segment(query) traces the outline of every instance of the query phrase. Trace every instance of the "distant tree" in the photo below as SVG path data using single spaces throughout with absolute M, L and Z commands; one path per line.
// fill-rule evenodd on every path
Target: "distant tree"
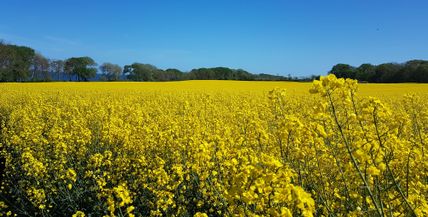
M 62 60 L 51 60 L 50 65 L 50 72 L 55 75 L 57 80 L 61 80 L 61 78 L 64 73 L 64 68 L 65 62 Z
M 131 65 L 126 65 L 124 68 L 124 73 L 127 77 L 129 80 L 138 81 L 153 81 L 154 79 L 155 74 L 160 70 L 153 65 L 138 63 L 134 63 Z
M 47 81 L 51 79 L 49 73 L 49 60 L 39 53 L 36 53 L 33 59 L 33 62 L 31 68 L 31 76 L 30 80 L 35 81 Z
M 11 45 L 14 47 L 16 54 L 15 58 L 15 62 L 13 66 L 14 81 L 24 81 L 28 79 L 29 74 L 29 70 L 32 62 L 35 55 L 35 51 L 31 48 L 23 46 L 19 46 Z
M 94 67 L 97 65 L 95 61 L 92 58 L 88 57 L 74 57 L 67 59 L 65 63 L 65 70 L 66 72 L 69 76 L 70 82 L 72 77 L 72 76 L 76 76 L 78 81 L 82 81 L 80 80 L 86 81 L 91 78 L 95 77 L 97 69 Z
M 4 42 L 0 42 L 0 81 L 23 81 L 27 80 L 30 74 L 30 67 L 33 61 L 35 54 L 34 50 L 28 47 L 5 44 Z
M 5 44 L 1 39 L 0 42 L 0 81 L 7 81 L 9 76 L 9 70 L 11 65 L 11 61 L 13 53 L 10 47 Z
M 114 81 L 119 80 L 120 76 L 122 72 L 122 67 L 118 66 L 120 65 L 109 63 L 103 63 L 99 68 L 100 70 L 106 78 L 107 80 Z
M 236 69 L 238 70 L 234 70 L 234 72 L 236 75 L 236 80 L 244 80 L 246 81 L 255 80 L 255 78 L 256 76 L 250 73 L 249 72 L 242 69 Z
M 424 82 L 425 79 L 426 81 L 426 73 L 425 68 L 426 70 L 426 65 L 428 65 L 428 61 L 422 60 L 410 60 L 405 63 L 402 70 L 403 72 L 403 74 L 407 75 L 407 80 L 413 82 Z
M 193 80 L 215 80 L 215 72 L 210 68 L 201 68 L 197 69 L 192 69 L 188 74 L 188 79 Z
M 214 75 L 215 78 L 219 80 L 237 80 L 236 74 L 235 74 L 234 70 L 231 69 L 226 67 L 216 67 L 211 69 L 213 71 Z
M 402 82 L 402 79 L 400 75 L 401 65 L 394 63 L 385 63 L 377 66 L 375 72 L 376 70 L 376 78 L 378 78 L 378 81 L 376 82 L 391 83 Z
M 346 64 L 339 64 L 335 65 L 329 73 L 334 73 L 338 77 L 353 78 L 357 79 L 361 81 L 378 82 L 390 83 L 405 82 L 428 82 L 428 61 L 424 60 L 410 60 L 403 64 L 395 63 L 384 63 L 379 65 L 363 64 L 357 68 L 351 66 Z
M 161 69 L 159 69 L 155 67 L 157 69 L 154 69 L 151 73 L 152 76 L 151 81 L 167 81 L 168 77 L 167 79 L 167 73 Z
M 168 69 L 164 71 L 165 75 L 166 75 L 166 79 L 164 80 L 170 80 L 174 81 L 179 80 L 183 80 L 184 78 L 184 73 L 181 71 L 177 69 Z
M 216 67 L 214 68 L 203 68 L 193 69 L 188 73 L 184 75 L 185 78 L 191 80 L 244 80 L 248 81 L 253 80 L 289 80 L 287 77 L 278 75 L 272 75 L 263 73 L 255 75 L 241 69 L 232 69 L 225 67 Z
M 329 74 L 333 74 L 337 76 L 335 77 L 342 78 L 350 78 L 354 79 L 356 73 L 355 68 L 347 64 L 336 64 L 336 65 L 332 67 L 332 68 L 329 72 Z
M 419 72 L 417 76 L 416 77 L 418 78 L 418 82 L 422 82 L 427 83 L 428 81 L 428 64 L 424 63 L 426 64 L 422 64 L 418 67 L 417 71 Z
M 73 77 L 77 76 L 76 75 L 75 70 L 75 68 L 77 68 L 79 64 L 78 58 L 77 57 L 73 57 L 68 59 L 64 61 L 64 71 L 66 75 L 67 76 L 69 81 L 72 81 Z
M 283 76 L 278 75 L 274 75 L 263 73 L 259 73 L 261 74 L 253 75 L 255 76 L 254 80 L 263 81 L 284 81 L 288 80 L 288 78 Z M 295 77 L 291 79 L 294 80 L 300 80 L 299 78 Z
M 355 79 L 359 80 L 360 81 L 371 81 L 372 78 L 375 74 L 376 66 L 375 66 L 371 64 L 365 63 L 366 64 L 361 64 L 356 70 Z

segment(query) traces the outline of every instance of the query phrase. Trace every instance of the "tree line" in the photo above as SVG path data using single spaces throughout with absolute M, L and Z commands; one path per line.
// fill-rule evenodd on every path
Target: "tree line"
M 64 60 L 54 59 L 48 59 L 30 47 L 7 44 L 0 40 L 0 82 L 48 81 L 88 81 L 92 80 L 111 81 L 125 80 L 136 81 L 168 81 L 191 80 L 235 80 L 258 81 L 310 81 L 319 77 L 314 75 L 306 77 L 298 77 L 263 74 L 254 74 L 242 69 L 233 69 L 225 67 L 202 68 L 194 69 L 188 72 L 184 72 L 174 68 L 164 70 L 150 64 L 134 63 L 123 67 L 109 62 L 99 65 L 89 56 L 73 57 Z M 411 60 L 404 63 L 386 63 L 377 65 L 365 64 L 355 67 L 348 64 L 336 64 L 328 73 L 334 74 L 340 78 L 349 78 L 356 79 L 362 82 L 385 83 L 408 82 L 428 82 L 428 61 L 424 60 Z
M 95 68 L 97 65 L 93 59 L 89 57 L 75 57 L 64 60 L 50 59 L 47 58 L 30 47 L 6 44 L 0 40 L 0 81 L 7 82 L 38 81 L 63 80 L 80 80 L 85 81 L 95 76 L 97 69 Z
M 49 59 L 38 53 L 29 47 L 6 44 L 0 41 L 0 81 L 6 82 L 37 81 L 50 81 L 54 80 L 83 81 L 95 80 L 108 81 L 128 80 L 135 81 L 168 81 L 191 80 L 245 80 L 250 81 L 263 80 L 268 81 L 303 80 L 296 77 L 265 74 L 253 74 L 242 69 L 232 69 L 225 67 L 202 68 L 194 69 L 188 72 L 184 72 L 174 68 L 170 69 L 162 70 L 151 64 L 135 63 L 122 67 L 116 64 L 110 63 L 103 63 L 98 67 L 97 63 L 91 58 L 86 56 L 82 57 L 72 57 L 65 60 Z
M 363 64 L 358 67 L 356 67 L 346 64 L 337 64 L 328 72 L 336 75 L 336 77 L 356 79 L 363 82 L 384 83 L 414 82 L 419 82 L 424 83 L 428 82 L 428 61 L 424 60 L 411 60 L 404 63 L 385 63 L 377 65 L 367 64 Z
M 225 67 L 200 68 L 194 69 L 188 72 L 183 72 L 177 69 L 170 69 L 162 70 L 151 64 L 134 63 L 130 65 L 125 65 L 123 72 L 125 77 L 129 80 L 138 81 L 167 81 L 190 80 L 234 80 L 257 81 L 287 81 L 291 80 L 295 81 L 300 80 L 303 78 L 291 77 L 290 75 L 286 77 L 284 76 L 265 74 L 253 74 L 249 72 L 242 69 L 233 69 Z
M 225 67 L 203 68 L 194 69 L 188 72 L 184 72 L 177 69 L 170 69 L 162 70 L 151 64 L 135 63 L 122 67 L 116 64 L 110 63 L 104 63 L 99 66 L 91 57 L 72 57 L 64 60 L 54 59 L 48 59 L 30 47 L 7 44 L 0 40 L 0 82 L 46 81 L 62 81 L 66 80 L 71 81 L 87 81 L 91 80 L 112 81 L 124 80 L 139 81 L 167 81 L 190 80 L 246 80 L 250 81 L 255 80 L 298 80 L 302 78 L 264 74 L 253 74 L 241 69 L 232 69 Z

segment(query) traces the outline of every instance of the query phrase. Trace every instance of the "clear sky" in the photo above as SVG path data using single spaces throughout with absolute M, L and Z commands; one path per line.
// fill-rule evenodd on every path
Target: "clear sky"
M 99 63 L 110 62 L 123 65 L 135 62 L 149 63 L 163 69 L 176 68 L 186 71 L 194 68 L 220 66 L 245 69 L 251 72 L 301 76 L 315 74 L 325 74 L 335 63 L 347 63 L 357 66 L 363 63 L 403 62 L 410 59 L 428 59 L 428 0 L 296 0 L 292 1 L 278 0 L 144 0 L 137 1 L 53 0 L 36 1 L 32 0 L 2 0 L 0 4 L 0 38 L 9 43 L 30 46 L 49 58 L 63 59 L 73 56 L 90 56 Z

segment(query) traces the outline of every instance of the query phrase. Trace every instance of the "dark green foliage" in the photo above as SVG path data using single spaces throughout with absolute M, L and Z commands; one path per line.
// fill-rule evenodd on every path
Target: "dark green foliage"
M 407 62 L 404 67 L 405 73 L 406 71 L 409 75 L 408 79 L 409 81 L 418 82 L 428 82 L 428 61 L 422 60 L 413 60 Z
M 25 81 L 29 78 L 30 74 L 30 66 L 32 65 L 35 55 L 35 51 L 29 47 L 12 45 L 5 44 L 0 41 L 0 81 Z
M 382 82 L 387 83 L 398 82 L 402 81 L 400 79 L 400 75 L 399 73 L 402 67 L 398 64 L 390 63 L 384 63 L 386 64 L 381 64 L 377 66 L 375 71 L 376 73 L 376 75 L 375 78 L 378 79 L 373 82 Z
M 131 65 L 125 65 L 123 73 L 126 75 L 129 80 L 138 81 L 154 81 L 154 78 L 157 77 L 158 72 L 159 68 L 158 70 L 155 66 L 148 64 L 134 63 Z
M 150 64 L 134 63 L 131 65 L 126 65 L 123 72 L 127 77 L 129 80 L 138 81 L 171 81 L 184 80 L 184 73 L 177 69 L 171 69 L 163 70 L 159 69 L 155 66 Z
M 253 80 L 260 81 L 276 81 L 297 80 L 302 80 L 302 79 L 287 77 L 277 75 L 263 74 L 265 73 L 257 74 L 253 74 L 241 69 L 232 69 L 225 67 L 216 67 L 214 68 L 204 68 L 194 69 L 187 73 L 185 77 L 190 80 L 234 80 L 255 81 Z
M 335 77 L 341 78 L 345 77 L 350 78 L 355 78 L 356 72 L 355 68 L 347 64 L 337 64 L 331 69 L 330 73 L 331 73 L 337 76 Z
M 374 77 L 376 69 L 376 66 L 375 66 L 371 64 L 366 64 L 368 63 L 360 65 L 358 68 L 355 69 L 355 78 L 360 81 L 372 81 L 373 76 Z
M 89 57 L 73 57 L 66 60 L 64 68 L 65 72 L 69 75 L 69 79 L 71 80 L 72 76 L 76 76 L 78 81 L 87 81 L 87 80 L 96 76 L 97 69 L 94 67 L 97 65 L 93 59 Z
M 52 79 L 52 75 L 56 74 L 55 78 L 59 80 L 62 73 L 63 73 L 64 63 L 62 60 L 55 60 L 51 61 L 42 55 L 36 52 L 31 48 L 23 46 L 12 45 L 6 44 L 0 41 L 0 82 L 7 82 L 40 81 L 49 81 Z
M 346 64 L 337 64 L 328 72 L 334 74 L 338 77 L 349 78 L 356 79 L 360 81 L 371 82 L 391 83 L 406 82 L 428 82 L 428 61 L 422 60 L 412 60 L 403 64 L 393 63 L 386 63 L 375 66 L 370 64 L 363 64 L 357 68 Z
M 193 80 L 255 80 L 256 76 L 252 74 L 241 69 L 236 69 L 238 70 L 228 68 L 226 67 L 216 67 L 214 68 L 204 68 L 194 69 L 192 70 L 186 75 L 188 79 Z
M 177 69 L 168 69 L 164 71 L 163 76 L 163 80 L 165 81 L 169 80 L 173 81 L 182 80 L 184 76 L 182 71 L 181 71 Z
M 138 81 L 166 81 L 189 80 L 243 80 L 247 81 L 258 80 L 290 80 L 285 77 L 281 76 L 277 76 L 266 74 L 261 74 L 255 75 L 241 69 L 232 69 L 225 67 L 206 68 L 202 68 L 194 69 L 187 73 L 182 72 L 177 69 L 171 69 L 163 70 L 149 64 L 135 63 L 134 64 L 125 66 L 123 71 L 129 80 Z

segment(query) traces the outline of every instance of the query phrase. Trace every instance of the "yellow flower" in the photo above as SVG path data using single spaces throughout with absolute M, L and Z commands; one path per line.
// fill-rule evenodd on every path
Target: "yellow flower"
M 377 168 L 373 166 L 370 166 L 367 170 L 368 174 L 373 175 L 371 176 L 376 176 L 380 175 L 380 170 Z
M 73 182 L 76 182 L 77 176 L 76 171 L 70 168 L 69 168 L 66 173 L 67 178 Z
M 76 211 L 76 213 L 71 216 L 73 217 L 85 217 L 85 213 L 81 211 Z
M 198 212 L 192 217 L 207 217 L 209 216 L 205 213 Z
M 0 195 L 14 200 L 0 202 L 0 213 L 4 215 L 17 213 L 59 215 L 56 208 L 68 206 L 67 201 L 83 201 L 92 211 L 77 211 L 73 216 L 143 216 L 182 216 L 199 211 L 196 216 L 220 215 L 243 216 L 291 216 L 295 214 L 302 216 L 360 216 L 365 214 L 427 216 L 428 198 L 426 141 L 428 141 L 428 85 L 402 84 L 357 84 L 356 80 L 338 78 L 334 75 L 327 75 L 311 83 L 297 82 L 185 81 L 181 82 L 149 83 L 118 82 L 106 83 L 1 83 L 0 88 L 0 157 L 5 166 L 0 187 Z M 416 93 L 402 96 L 408 90 Z
M 127 188 L 126 184 L 121 184 L 113 189 L 116 195 L 120 200 L 119 205 L 119 207 L 122 207 L 126 205 L 132 203 L 132 199 L 130 194 Z

